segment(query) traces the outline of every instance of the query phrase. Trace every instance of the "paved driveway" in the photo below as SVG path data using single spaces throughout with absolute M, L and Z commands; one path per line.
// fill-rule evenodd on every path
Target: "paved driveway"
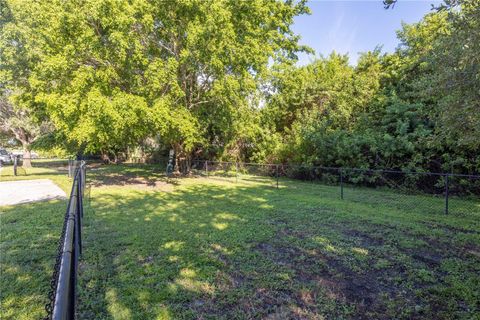
M 54 199 L 65 199 L 66 195 L 64 191 L 55 184 L 50 179 L 39 179 L 37 180 L 32 180 L 12 181 L 0 182 L 0 206 L 6 205 L 10 205 Z

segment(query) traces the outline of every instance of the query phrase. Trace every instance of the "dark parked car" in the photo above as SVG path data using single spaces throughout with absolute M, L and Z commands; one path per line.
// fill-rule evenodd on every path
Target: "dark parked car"
M 12 155 L 4 149 L 0 149 L 0 165 L 3 164 L 11 164 L 13 162 Z

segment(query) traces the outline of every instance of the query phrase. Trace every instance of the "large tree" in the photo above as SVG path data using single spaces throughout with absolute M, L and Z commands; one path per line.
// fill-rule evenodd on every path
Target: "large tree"
M 381 55 L 378 50 L 362 55 L 356 67 L 351 66 L 334 55 L 328 59 L 321 59 L 303 67 L 289 66 L 278 70 L 272 81 L 273 86 L 265 111 L 265 123 L 271 125 L 283 138 L 284 143 L 271 154 L 284 161 L 359 167 L 396 168 L 401 169 L 474 173 L 480 170 L 479 152 L 480 130 L 480 60 L 480 2 L 476 0 L 448 1 L 427 15 L 418 23 L 403 26 L 398 35 L 401 44 L 395 53 Z
M 434 95 L 439 97 L 437 114 L 439 127 L 436 134 L 451 145 L 462 148 L 479 151 L 480 147 L 480 0 L 461 0 L 463 1 L 447 2 L 448 7 L 444 7 L 440 10 L 447 10 L 448 33 L 444 34 L 437 38 L 430 53 L 423 59 L 432 66 L 431 72 L 422 77 L 419 86 L 425 95 Z
M 253 111 L 251 105 L 260 79 L 264 76 L 270 62 L 295 58 L 295 53 L 302 49 L 290 28 L 296 15 L 309 12 L 304 2 L 264 0 L 238 1 L 229 0 L 219 1 L 149 1 L 143 0 L 125 1 L 90 0 L 82 1 L 32 1 L 6 0 L 14 18 L 10 28 L 22 31 L 24 43 L 33 49 L 38 59 L 28 79 L 31 90 L 28 95 L 44 109 L 58 129 L 65 133 L 66 139 L 91 152 L 114 153 L 149 136 L 158 137 L 173 147 L 179 156 L 187 154 L 196 146 L 216 145 L 215 153 L 221 153 L 234 142 L 246 118 L 240 115 Z
M 21 143 L 23 150 L 23 167 L 31 167 L 31 154 L 32 144 L 39 138 L 50 131 L 51 127 L 48 122 L 39 122 L 32 113 L 32 112 L 25 108 L 20 108 L 16 107 L 3 97 L 0 100 L 0 132 L 7 136 L 15 139 Z
M 5 0 L 0 0 L 0 130 L 4 135 L 14 138 L 22 144 L 23 150 L 23 166 L 31 167 L 31 144 L 44 134 L 48 132 L 51 128 L 39 103 L 37 103 L 32 93 L 30 78 L 33 70 L 38 62 L 38 56 L 35 50 L 36 46 L 34 41 L 30 41 L 32 31 L 19 28 L 14 14 L 10 7 Z

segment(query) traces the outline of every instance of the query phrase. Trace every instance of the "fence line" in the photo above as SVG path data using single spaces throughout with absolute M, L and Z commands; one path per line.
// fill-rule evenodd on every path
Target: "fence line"
M 379 204 L 390 201 L 400 207 L 401 196 L 419 195 L 429 196 L 430 204 L 424 208 L 428 211 L 443 212 L 447 215 L 450 211 L 452 195 L 464 200 L 468 197 L 472 197 L 476 200 L 480 194 L 480 175 L 474 175 L 451 173 L 421 172 L 414 172 L 385 169 L 373 169 L 338 167 L 331 167 L 300 165 L 267 164 L 213 161 L 209 160 L 192 160 L 193 170 L 208 177 L 219 176 L 223 178 L 234 178 L 237 182 L 240 174 L 246 180 L 265 178 L 263 181 L 279 188 L 281 178 L 317 182 L 327 185 L 335 185 L 339 187 L 339 199 L 356 199 L 353 201 L 362 201 L 358 186 L 378 190 L 382 188 L 396 191 L 394 196 L 385 194 L 375 200 Z M 407 198 L 402 198 L 403 204 L 415 208 L 414 204 L 407 204 Z M 472 210 L 478 210 L 479 206 L 472 206 Z M 438 201 L 444 199 L 441 207 Z M 384 195 L 384 199 L 379 198 Z
M 51 287 L 48 296 L 49 301 L 45 307 L 47 314 L 46 319 L 59 320 L 74 319 L 75 315 L 76 288 L 77 280 L 78 263 L 82 250 L 82 231 L 83 205 L 83 197 L 85 185 L 86 171 L 86 167 L 85 162 L 81 161 L 75 169 L 74 178 L 68 203 L 61 235 L 59 241 L 56 261 L 50 285 Z
M 241 162 L 224 161 L 204 160 L 192 160 L 192 162 L 202 163 L 219 164 L 237 164 L 241 166 L 268 166 L 273 167 L 277 166 L 282 167 L 296 168 L 317 169 L 337 170 L 354 171 L 376 173 L 393 173 L 419 175 L 446 176 L 474 178 L 480 178 L 480 174 L 468 174 L 446 173 L 432 172 L 406 171 L 387 169 L 369 169 L 365 168 L 343 167 L 313 166 L 315 165 L 289 164 L 274 164 L 276 163 L 268 164 L 259 163 Z

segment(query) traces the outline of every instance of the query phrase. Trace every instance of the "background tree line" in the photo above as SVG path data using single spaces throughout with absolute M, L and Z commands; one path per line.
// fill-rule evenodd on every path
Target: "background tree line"
M 154 154 L 165 155 L 174 148 L 178 160 L 195 158 L 379 168 L 480 173 L 480 0 L 447 1 L 427 15 L 418 23 L 404 26 L 398 33 L 401 44 L 395 53 L 383 54 L 379 47 L 362 54 L 355 67 L 350 64 L 347 56 L 333 53 L 304 66 L 296 66 L 297 53 L 312 50 L 301 46 L 291 28 L 295 16 L 310 13 L 305 1 L 252 0 L 248 1 L 79 0 L 65 1 L 0 0 L 0 128 L 21 142 L 27 152 L 32 148 L 63 150 L 68 153 L 97 154 L 114 161 L 119 155 L 147 157 Z

